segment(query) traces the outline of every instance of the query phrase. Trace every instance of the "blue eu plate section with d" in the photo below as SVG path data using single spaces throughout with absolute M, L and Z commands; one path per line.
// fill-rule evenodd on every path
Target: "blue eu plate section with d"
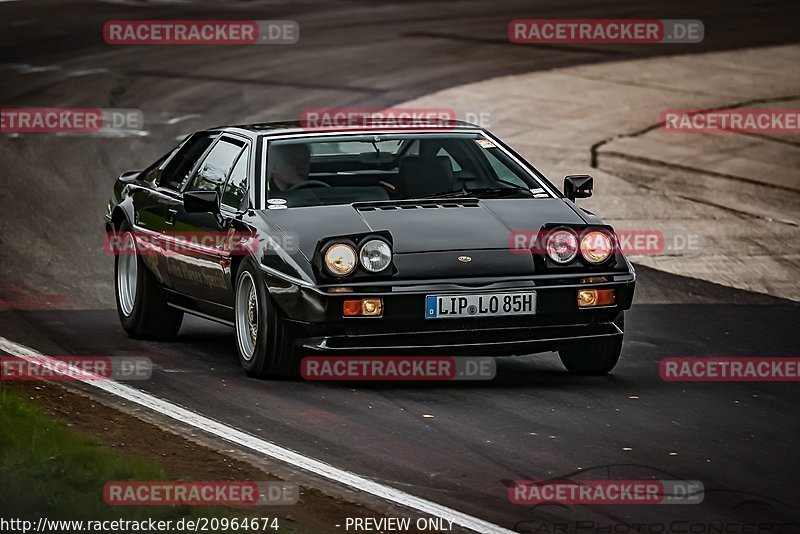
M 429 319 L 437 318 L 437 300 L 436 296 L 430 295 L 426 295 L 426 318 Z

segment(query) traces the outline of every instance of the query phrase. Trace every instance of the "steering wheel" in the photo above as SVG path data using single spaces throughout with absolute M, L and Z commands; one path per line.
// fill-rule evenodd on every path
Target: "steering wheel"
M 333 186 L 325 182 L 318 180 L 308 180 L 303 182 L 296 184 L 292 186 L 288 189 L 289 191 L 296 190 L 304 188 L 313 187 L 325 187 L 329 188 Z

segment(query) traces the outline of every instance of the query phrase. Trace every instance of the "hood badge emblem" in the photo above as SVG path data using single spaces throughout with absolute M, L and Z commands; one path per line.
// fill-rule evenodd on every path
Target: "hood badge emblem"
M 469 256 L 464 255 L 458 257 L 458 261 L 462 262 L 463 263 L 468 263 L 472 261 L 472 258 Z

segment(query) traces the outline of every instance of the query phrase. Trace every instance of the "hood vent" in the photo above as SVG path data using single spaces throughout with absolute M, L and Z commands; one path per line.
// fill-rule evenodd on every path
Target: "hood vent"
M 353 206 L 357 211 L 364 212 L 387 211 L 430 209 L 437 209 L 470 208 L 479 206 L 479 201 L 475 199 L 425 199 L 423 200 L 408 200 L 354 203 Z

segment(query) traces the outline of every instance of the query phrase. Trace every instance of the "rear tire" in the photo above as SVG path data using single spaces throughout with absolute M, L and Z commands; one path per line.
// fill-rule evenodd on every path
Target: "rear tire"
M 254 377 L 293 377 L 299 375 L 299 366 L 295 358 L 293 338 L 286 326 L 285 321 L 279 314 L 271 299 L 260 271 L 251 259 L 247 258 L 242 263 L 237 276 L 235 288 L 235 301 L 234 305 L 236 348 L 240 363 L 247 375 Z
M 563 364 L 570 373 L 582 375 L 606 375 L 614 369 L 619 360 L 623 343 L 623 335 L 608 337 L 571 343 L 560 348 L 559 355 Z M 624 311 L 615 322 L 620 329 L 624 331 Z
M 123 224 L 118 233 L 120 237 L 121 247 L 115 256 L 115 294 L 118 313 L 122 327 L 129 336 L 136 339 L 157 340 L 173 339 L 179 330 L 183 319 L 183 312 L 168 306 L 166 296 L 153 275 L 144 264 L 136 246 L 134 235 L 128 228 L 127 224 Z

